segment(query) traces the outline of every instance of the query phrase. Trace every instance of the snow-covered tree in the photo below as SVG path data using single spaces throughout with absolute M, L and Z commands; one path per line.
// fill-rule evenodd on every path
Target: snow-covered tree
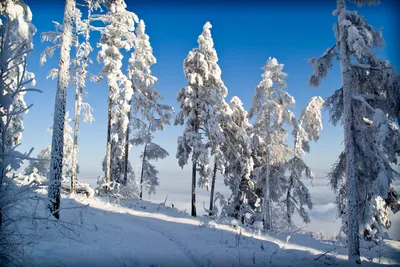
M 209 166 L 210 148 L 219 162 L 223 156 L 218 146 L 224 138 L 223 132 L 218 122 L 219 110 L 225 109 L 227 105 L 224 100 L 227 94 L 227 90 L 221 78 L 221 71 L 218 63 L 218 59 L 210 29 L 212 26 L 208 21 L 203 27 L 203 31 L 198 38 L 199 47 L 190 51 L 184 62 L 184 72 L 189 84 L 184 88 L 180 89 L 177 95 L 177 99 L 180 104 L 180 110 L 176 117 L 175 122 L 176 125 L 185 125 L 183 136 L 178 137 L 178 146 L 176 156 L 181 167 L 187 164 L 190 154 L 192 154 L 192 200 L 191 215 L 196 217 L 196 174 L 198 170 L 200 175 L 199 184 L 208 187 L 208 179 L 211 173 Z
M 149 160 L 153 160 L 165 158 L 168 154 L 165 150 L 152 142 L 153 137 L 151 133 L 159 130 L 163 130 L 167 124 L 169 125 L 173 110 L 173 107 L 159 103 L 163 96 L 153 87 L 158 78 L 152 75 L 151 66 L 156 63 L 156 58 L 154 57 L 152 48 L 150 44 L 149 37 L 145 32 L 145 24 L 143 20 L 140 20 L 136 28 L 135 49 L 129 61 L 128 76 L 132 83 L 134 92 L 133 98 L 129 103 L 130 110 L 128 114 L 130 122 L 129 126 L 127 130 L 125 152 L 125 166 L 128 166 L 128 161 L 129 145 L 144 145 L 144 151 L 142 155 L 142 168 L 140 180 L 140 198 L 142 198 L 143 192 L 142 187 L 148 188 L 149 194 L 154 193 L 155 188 L 158 184 L 157 171 L 154 166 L 149 163 Z M 129 136 L 131 128 L 137 131 L 132 139 Z M 125 169 L 125 180 L 128 172 Z
M 89 57 L 90 53 L 93 49 L 90 43 L 91 21 L 93 20 L 92 13 L 95 10 L 100 9 L 100 1 L 96 0 L 84 0 L 84 4 L 79 5 L 87 8 L 87 19 L 82 19 L 82 13 L 77 7 L 75 10 L 75 22 L 73 25 L 73 46 L 75 50 L 75 58 L 71 61 L 70 72 L 70 83 L 75 86 L 75 101 L 74 130 L 74 142 L 73 149 L 71 185 L 71 193 L 74 193 L 76 188 L 77 172 L 76 174 L 79 129 L 80 118 L 83 108 L 84 122 L 91 123 L 94 119 L 92 114 L 93 110 L 88 103 L 83 103 L 82 100 L 85 84 L 87 78 L 94 82 L 98 82 L 102 76 L 90 74 L 87 70 L 88 64 L 92 62 Z M 56 31 L 44 32 L 41 35 L 42 42 L 49 41 L 53 43 L 53 45 L 49 46 L 42 52 L 40 60 L 41 66 L 47 61 L 47 57 L 53 56 L 55 50 L 61 47 L 61 41 L 62 25 L 57 22 L 53 22 L 55 25 Z M 52 69 L 49 73 L 48 77 L 55 78 L 58 76 L 58 69 Z M 80 40 L 81 36 L 83 40 Z
M 290 150 L 286 143 L 286 138 L 287 132 L 283 127 L 285 123 L 291 125 L 295 124 L 295 119 L 294 114 L 288 109 L 296 104 L 293 97 L 282 89 L 286 86 L 284 79 L 288 76 L 282 70 L 284 65 L 279 63 L 275 58 L 269 58 L 264 68 L 264 72 L 262 75 L 262 80 L 256 88 L 254 94 L 251 108 L 248 115 L 250 119 L 255 117 L 255 121 L 253 125 L 254 138 L 253 144 L 259 151 L 261 166 L 255 167 L 253 174 L 258 181 L 258 187 L 263 188 L 263 209 L 264 229 L 271 230 L 271 193 L 279 196 L 278 191 L 278 187 L 281 187 L 281 175 L 277 175 L 282 173 L 280 164 L 286 160 Z M 276 176 L 272 173 L 276 171 Z M 277 187 L 272 190 L 271 187 Z
M 318 86 L 321 79 L 325 77 L 332 64 L 333 58 L 339 57 L 342 76 L 342 87 L 326 100 L 325 104 L 329 111 L 333 124 L 342 123 L 344 128 L 344 149 L 329 175 L 331 185 L 337 195 L 337 202 L 339 213 L 343 223 L 342 231 L 347 235 L 349 249 L 348 253 L 350 261 L 360 263 L 360 231 L 364 236 L 367 229 L 367 236 L 371 225 L 380 224 L 380 220 L 375 220 L 374 214 L 379 213 L 380 205 L 374 204 L 379 202 L 379 198 L 387 199 L 391 190 L 391 186 L 395 173 L 392 166 L 397 163 L 399 152 L 399 140 L 400 136 L 398 126 L 400 100 L 399 76 L 388 61 L 378 59 L 374 54 L 374 49 L 382 46 L 383 42 L 381 30 L 376 30 L 361 16 L 357 12 L 347 10 L 345 0 L 337 0 L 337 9 L 333 12 L 338 18 L 338 22 L 334 27 L 337 43 L 320 57 L 311 59 L 312 64 L 315 70 L 310 79 L 310 85 Z M 376 1 L 366 1 L 358 0 L 356 4 L 363 4 Z
M 0 29 L 1 29 L 0 43 L 1 55 L 0 84 L 1 106 L 0 113 L 1 117 L 2 135 L 1 143 L 3 148 L 2 155 L 20 143 L 24 129 L 23 122 L 23 118 L 29 109 L 24 100 L 24 95 L 30 90 L 29 85 L 35 86 L 34 74 L 28 71 L 26 58 L 33 48 L 32 39 L 37 30 L 32 23 L 32 14 L 28 6 L 22 1 L 2 1 L 0 5 L 1 11 Z
M 27 57 L 32 52 L 33 46 L 32 40 L 33 36 L 36 32 L 36 28 L 32 23 L 32 14 L 30 8 L 21 0 L 18 1 L 6 0 L 0 2 L 0 252 L 1 256 L 0 263 L 10 265 L 19 264 L 18 260 L 13 261 L 21 257 L 20 252 L 24 250 L 22 239 L 25 236 L 15 227 L 15 223 L 18 219 L 15 215 L 15 211 L 23 199 L 26 195 L 23 190 L 15 186 L 13 181 L 16 177 L 15 173 L 21 166 L 24 160 L 29 160 L 32 149 L 27 153 L 22 153 L 17 150 L 21 142 L 22 134 L 24 127 L 23 122 L 24 116 L 29 110 L 32 105 L 27 105 L 24 99 L 26 93 L 30 91 L 39 91 L 30 87 L 35 85 L 34 74 L 28 71 L 27 66 Z
M 56 219 L 59 219 L 60 197 L 63 158 L 64 140 L 64 126 L 66 103 L 67 89 L 69 82 L 70 53 L 72 41 L 72 33 L 73 23 L 75 19 L 75 0 L 66 0 L 64 15 L 63 28 L 61 39 L 60 57 L 58 71 L 58 76 L 57 89 L 55 103 L 53 128 L 52 139 L 52 145 L 50 167 L 50 174 L 48 194 L 49 201 L 48 205 L 50 212 L 54 215 Z
M 37 156 L 35 157 L 39 160 L 33 160 L 29 161 L 29 165 L 26 167 L 24 171 L 26 175 L 30 175 L 30 174 L 34 173 L 34 169 L 36 169 L 36 174 L 41 176 L 44 177 L 48 178 L 49 170 L 50 167 L 51 145 L 48 145 L 46 148 L 39 152 Z
M 163 159 L 170 155 L 169 153 L 159 145 L 152 142 L 153 137 L 152 133 L 155 129 L 151 127 L 151 123 L 147 128 L 147 125 L 143 123 L 139 128 L 138 124 L 134 129 L 138 130 L 130 141 L 131 144 L 136 146 L 139 145 L 144 145 L 143 151 L 140 157 L 142 160 L 141 164 L 140 187 L 139 195 L 142 200 L 144 190 L 145 192 L 145 189 L 148 193 L 150 195 L 155 193 L 155 188 L 159 185 L 158 178 L 158 170 L 149 162 L 153 160 Z
M 98 19 L 107 25 L 101 31 L 101 38 L 98 45 L 101 49 L 98 55 L 98 60 L 103 63 L 102 73 L 107 77 L 109 89 L 108 107 L 107 147 L 104 167 L 105 173 L 106 184 L 113 180 L 121 182 L 123 178 L 124 164 L 124 156 L 126 136 L 128 125 L 129 102 L 133 94 L 132 83 L 122 71 L 122 62 L 123 56 L 120 49 L 128 51 L 134 47 L 135 35 L 134 31 L 136 22 L 138 22 L 137 16 L 133 13 L 126 10 L 126 3 L 122 0 L 106 1 L 104 3 L 108 10 L 107 14 L 98 17 Z
M 228 104 L 231 113 L 230 116 L 232 120 L 230 123 L 222 121 L 221 126 L 225 136 L 225 140 L 220 146 L 226 160 L 224 165 L 224 182 L 230 189 L 232 194 L 228 201 L 230 207 L 230 211 L 225 210 L 225 214 L 235 217 L 241 216 L 243 222 L 244 216 L 239 212 L 246 208 L 241 205 L 247 205 L 249 201 L 255 203 L 256 199 L 254 192 L 254 184 L 250 177 L 254 164 L 252 156 L 251 141 L 250 135 L 252 126 L 248 121 L 247 112 L 243 107 L 241 100 L 235 95 Z M 210 201 L 210 211 L 213 211 L 213 198 Z M 226 209 L 229 207 L 223 207 Z
M 73 136 L 72 137 L 73 132 L 72 128 L 70 124 L 72 120 L 69 116 L 69 112 L 66 112 L 65 120 L 64 137 L 63 161 L 62 172 L 62 183 L 70 183 L 71 176 L 73 172 Z M 44 177 L 49 178 L 50 164 L 51 145 L 49 145 L 37 155 L 37 160 L 31 160 L 29 164 L 25 169 L 25 174 L 28 175 L 32 174 L 35 168 L 37 169 L 37 174 Z M 52 131 L 52 127 L 50 127 L 48 131 Z M 75 168 L 79 168 L 78 164 Z
M 302 112 L 298 120 L 295 122 L 292 134 L 294 138 L 294 142 L 293 155 L 291 159 L 287 161 L 286 168 L 289 172 L 289 176 L 287 178 L 287 184 L 285 204 L 286 204 L 286 219 L 289 230 L 293 227 L 293 222 L 292 217 L 295 211 L 298 213 L 305 223 L 308 223 L 310 220 L 304 206 L 305 204 L 310 210 L 312 207 L 311 197 L 308 189 L 302 180 L 303 173 L 308 178 L 313 179 L 314 177 L 311 170 L 304 161 L 301 154 L 309 153 L 310 149 L 309 143 L 311 140 L 318 141 L 320 132 L 322 129 L 322 122 L 321 109 L 324 102 L 321 97 L 312 97 L 306 107 Z

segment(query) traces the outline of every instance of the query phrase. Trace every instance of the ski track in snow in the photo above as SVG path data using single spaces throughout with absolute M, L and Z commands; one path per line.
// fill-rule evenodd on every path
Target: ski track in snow
M 143 221 L 147 219 L 131 218 L 133 219 L 129 219 L 130 222 L 134 224 L 139 225 L 142 227 L 147 229 L 160 235 L 166 239 L 168 240 L 184 254 L 193 264 L 193 265 L 197 267 L 201 267 L 203 266 L 197 258 L 191 253 L 190 249 L 177 239 L 171 236 L 166 234 L 165 231 L 157 230 L 157 228 L 153 226 L 149 226 L 151 225 L 148 220 L 147 220 L 146 224 L 142 222 L 139 223 L 139 221 Z

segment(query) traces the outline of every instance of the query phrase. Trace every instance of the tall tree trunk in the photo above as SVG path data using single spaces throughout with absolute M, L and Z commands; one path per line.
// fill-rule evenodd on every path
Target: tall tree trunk
M 144 167 L 146 155 L 147 148 L 147 144 L 146 142 L 144 149 L 142 161 L 142 165 L 140 181 L 140 199 L 142 199 L 143 191 L 143 181 Z
M 242 197 L 239 203 L 240 203 L 240 215 L 242 224 L 246 223 L 245 222 L 245 215 L 243 211 L 243 203 L 244 205 L 247 201 L 246 196 L 247 198 L 246 193 L 246 191 L 243 191 L 242 193 Z
M 77 173 L 76 166 L 77 160 L 78 138 L 79 126 L 81 107 L 81 102 L 82 96 L 81 92 L 82 88 L 80 88 L 79 83 L 79 74 L 78 69 L 75 70 L 75 107 L 74 130 L 74 135 L 72 155 L 72 167 L 71 184 L 71 188 L 70 193 L 75 195 L 76 191 L 76 187 Z M 77 33 L 76 34 L 75 32 L 76 42 L 75 47 L 76 53 L 75 60 L 78 61 L 79 37 Z M 77 68 L 77 61 L 74 66 Z
M 129 150 L 129 144 L 130 126 L 131 119 L 132 105 L 132 98 L 131 98 L 128 103 L 130 108 L 128 114 L 127 113 L 128 120 L 128 124 L 126 134 L 125 144 L 124 163 L 124 185 L 128 184 L 127 183 L 128 175 L 128 168 Z
M 83 92 L 83 88 L 85 83 L 86 75 L 86 70 L 88 59 L 88 52 L 85 51 L 86 54 L 84 56 L 81 65 L 80 74 L 79 76 L 77 70 L 76 74 L 75 103 L 75 109 L 74 132 L 74 139 L 72 155 L 72 166 L 71 189 L 72 194 L 76 193 L 77 169 L 77 163 L 78 141 L 79 129 L 81 109 L 82 98 Z M 92 3 L 90 0 L 88 2 L 88 26 L 85 33 L 85 43 L 87 46 L 91 44 L 89 42 L 90 36 L 90 23 Z M 78 83 L 78 75 L 79 77 L 79 86 Z M 77 37 L 77 44 L 78 42 L 78 35 Z M 77 48 L 76 55 L 78 52 Z
M 81 108 L 81 103 L 82 95 L 79 89 L 79 86 L 76 86 L 75 105 L 75 109 L 74 130 L 74 138 L 72 154 L 72 166 L 71 185 L 71 189 L 70 193 L 75 195 L 76 191 L 77 171 L 77 160 L 78 142 L 79 124 Z
M 192 197 L 191 202 L 192 200 L 191 212 L 191 216 L 197 217 L 196 206 L 196 184 L 197 164 L 197 159 L 194 155 L 194 152 L 192 152 L 192 189 L 191 193 Z M 196 119 L 194 123 L 194 130 L 196 134 L 199 132 L 200 122 L 200 115 L 198 111 L 199 110 L 199 106 L 197 103 L 196 106 L 195 115 Z M 197 97 L 197 91 L 196 93 L 196 99 Z
M 289 186 L 287 191 L 286 202 L 287 216 L 286 214 L 287 220 L 287 222 L 289 230 L 291 229 L 292 223 L 292 215 L 290 209 L 290 208 L 291 190 L 293 186 L 294 180 L 291 174 L 290 179 L 290 181 Z
M 271 230 L 271 226 L 270 207 L 270 188 L 269 184 L 270 172 L 269 152 L 267 147 L 266 158 L 266 178 L 265 182 L 264 201 L 264 229 L 267 230 Z
M 197 170 L 196 169 L 197 161 L 198 160 L 194 159 L 192 161 L 192 197 L 191 216 L 197 217 L 196 210 L 196 174 Z
M 210 216 L 213 215 L 213 209 L 214 197 L 215 183 L 216 179 L 217 165 L 216 159 L 214 159 L 214 165 L 212 181 L 211 185 L 210 200 L 210 209 L 209 207 L 210 212 L 209 214 Z
M 111 180 L 110 179 L 111 151 L 111 128 L 112 108 L 112 101 L 111 97 L 112 91 L 111 85 L 109 88 L 108 105 L 108 116 L 107 133 L 107 137 L 106 156 L 105 173 L 105 177 L 106 183 L 109 184 Z M 109 190 L 109 186 L 107 184 L 106 189 L 107 191 Z
M 340 24 L 341 18 L 346 10 L 345 0 L 337 0 L 339 32 L 340 52 L 340 63 L 342 76 L 343 92 L 343 114 L 344 136 L 344 142 L 346 157 L 347 198 L 348 198 L 347 216 L 348 230 L 347 234 L 348 240 L 348 256 L 350 261 L 360 264 L 360 252 L 359 229 L 358 206 L 357 179 L 355 168 L 355 148 L 353 126 L 352 97 L 352 87 L 354 84 L 354 74 L 351 69 L 349 52 L 347 47 L 347 43 L 343 40 L 343 30 L 347 31 L 347 27 L 343 29 Z
M 55 217 L 55 218 L 59 220 L 60 196 L 62 174 L 64 139 L 65 116 L 66 110 L 66 103 L 67 89 L 69 81 L 70 54 L 72 34 L 72 27 L 75 16 L 75 0 L 66 0 L 64 15 L 62 38 L 62 44 L 60 53 L 59 70 L 56 96 L 55 101 L 53 128 L 50 167 L 50 180 L 48 192 L 48 196 L 49 200 L 48 207 L 50 211 Z

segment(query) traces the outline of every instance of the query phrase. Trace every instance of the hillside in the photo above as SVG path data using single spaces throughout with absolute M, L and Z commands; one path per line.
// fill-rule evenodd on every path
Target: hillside
M 337 245 L 332 241 L 317 240 L 306 234 L 271 233 L 258 235 L 254 230 L 239 226 L 234 228 L 228 219 L 220 219 L 218 223 L 206 218 L 194 218 L 176 209 L 159 204 L 137 200 L 120 200 L 97 197 L 87 198 L 83 196 L 62 196 L 61 224 L 54 224 L 50 221 L 37 224 L 33 223 L 22 225 L 26 229 L 34 230 L 38 237 L 29 247 L 30 265 L 39 266 L 305 266 L 346 265 L 346 249 Z M 384 244 L 369 250 L 363 249 L 361 253 L 364 266 L 374 266 L 380 264 L 398 264 L 400 260 L 400 242 L 385 240 Z M 36 209 L 39 214 L 44 211 L 44 202 L 40 201 Z M 38 196 L 47 192 L 43 186 L 38 190 Z

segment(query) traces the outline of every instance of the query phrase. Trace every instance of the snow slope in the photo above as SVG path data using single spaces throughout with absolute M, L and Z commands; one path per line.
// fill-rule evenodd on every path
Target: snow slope
M 331 241 L 323 242 L 301 234 L 292 234 L 288 240 L 288 234 L 263 234 L 259 236 L 251 230 L 240 227 L 234 228 L 228 223 L 211 221 L 207 218 L 193 218 L 182 212 L 166 206 L 145 201 L 108 199 L 99 197 L 89 198 L 82 196 L 70 197 L 64 194 L 61 203 L 63 208 L 60 213 L 62 222 L 61 226 L 48 225 L 38 231 L 44 231 L 29 249 L 29 255 L 32 259 L 31 265 L 40 266 L 302 266 L 346 265 L 346 248 L 335 247 Z M 363 264 L 368 266 L 377 265 L 371 261 L 389 264 L 400 264 L 400 242 L 385 241 L 384 245 L 368 250 L 362 249 Z M 333 251 L 315 260 L 320 254 L 333 249 Z M 42 187 L 40 194 L 46 194 L 46 188 Z M 44 205 L 37 210 L 44 209 Z

